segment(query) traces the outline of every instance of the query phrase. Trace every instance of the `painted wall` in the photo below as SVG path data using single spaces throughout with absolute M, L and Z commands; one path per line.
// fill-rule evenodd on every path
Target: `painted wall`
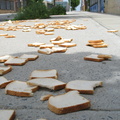
M 120 0 L 105 0 L 105 13 L 116 14 L 116 15 L 120 15 Z

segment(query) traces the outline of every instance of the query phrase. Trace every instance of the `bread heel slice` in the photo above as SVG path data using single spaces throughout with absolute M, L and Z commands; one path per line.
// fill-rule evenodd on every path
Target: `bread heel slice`
M 68 92 L 64 94 L 56 96 L 51 96 L 48 101 L 48 108 L 53 112 L 57 114 L 64 114 L 74 112 L 85 109 L 88 109 L 90 106 L 90 101 L 80 95 L 78 91 L 71 91 L 69 92 Z

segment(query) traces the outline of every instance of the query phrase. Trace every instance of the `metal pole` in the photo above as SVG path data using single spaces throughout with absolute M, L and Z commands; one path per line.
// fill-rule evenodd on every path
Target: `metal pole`
M 71 0 L 69 0 L 69 3 L 70 7 L 69 11 L 71 11 Z

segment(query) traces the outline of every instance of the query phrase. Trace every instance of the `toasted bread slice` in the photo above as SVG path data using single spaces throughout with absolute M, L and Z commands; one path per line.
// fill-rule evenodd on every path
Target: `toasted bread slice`
M 72 112 L 75 112 L 81 110 L 86 109 L 90 107 L 90 101 L 80 95 L 78 91 L 72 91 L 68 92 L 64 94 L 55 96 L 51 96 L 48 101 L 48 108 L 53 112 L 57 114 L 64 114 Z
M 0 62 L 2 63 L 6 61 L 11 57 L 13 56 L 10 55 L 3 55 L 5 56 L 0 56 Z
M 49 48 L 44 48 L 46 49 L 39 49 L 38 52 L 42 54 L 46 54 L 49 55 L 53 53 L 53 50 Z
M 57 79 L 57 74 L 58 76 L 57 70 L 53 69 L 49 69 L 51 70 L 34 70 L 31 74 L 30 79 L 43 78 L 53 78 Z
M 28 46 L 33 47 L 40 47 L 40 45 L 45 45 L 45 43 L 40 43 L 34 42 L 36 43 L 29 43 Z
M 98 58 L 98 55 L 94 54 L 90 54 L 92 55 L 89 55 L 85 57 L 84 56 L 84 60 L 92 61 L 99 62 L 106 60 L 103 58 Z
M 48 94 L 48 95 L 41 96 L 40 100 L 42 101 L 46 101 L 47 100 L 52 96 L 54 96 L 52 94 Z
M 12 67 L 10 66 L 0 66 L 0 75 L 3 75 L 11 71 L 12 69 Z
M 77 45 L 76 43 L 62 43 L 64 44 L 59 44 L 59 46 L 64 47 L 73 47 Z
M 53 48 L 54 46 L 54 44 L 46 44 L 44 45 L 40 45 L 40 49 L 49 48 Z
M 108 45 L 107 44 L 103 44 L 101 45 L 93 45 L 94 48 L 101 48 L 108 47 Z
M 14 120 L 15 116 L 15 110 L 0 110 L 0 120 Z
M 0 77 L 0 88 L 5 88 L 7 85 L 8 84 L 12 82 L 13 82 L 13 80 L 9 80 L 9 81 L 4 77 Z
M 24 54 L 18 58 L 21 58 L 29 60 L 27 61 L 32 61 L 37 59 L 39 56 L 37 55 L 27 54 Z
M 96 43 L 105 42 L 102 40 L 90 40 L 87 42 L 92 43 Z
M 20 66 L 25 64 L 28 60 L 29 59 L 17 58 L 11 58 L 7 60 L 4 64 L 5 65 L 11 65 Z
M 54 35 L 54 32 L 45 32 L 44 35 Z
M 32 85 L 34 85 L 46 88 L 53 90 L 59 90 L 65 88 L 66 83 L 63 82 L 56 79 L 50 78 L 41 78 L 37 79 L 34 79 L 27 81 L 27 84 Z
M 54 53 L 66 52 L 67 50 L 67 48 L 63 47 L 53 47 L 52 50 L 53 54 Z
M 80 80 L 76 80 L 68 82 L 65 89 L 67 92 L 70 91 L 74 90 L 78 91 L 82 94 L 93 94 L 94 92 L 94 88 L 100 86 L 102 86 L 103 82 L 102 84 L 102 81 L 94 81 Z
M 99 53 L 98 58 L 101 58 L 108 59 L 113 57 L 110 55 L 106 55 L 100 54 Z
M 26 82 L 18 81 L 14 81 L 10 83 L 6 86 L 5 91 L 5 93 L 11 95 L 16 96 L 29 97 L 33 96 L 33 92 L 37 91 L 39 87 L 37 86 L 29 86 Z

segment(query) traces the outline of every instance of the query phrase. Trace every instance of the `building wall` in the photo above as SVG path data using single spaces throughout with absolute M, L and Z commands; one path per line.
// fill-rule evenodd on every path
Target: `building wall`
M 105 13 L 116 14 L 116 15 L 120 15 L 120 0 L 105 0 Z

